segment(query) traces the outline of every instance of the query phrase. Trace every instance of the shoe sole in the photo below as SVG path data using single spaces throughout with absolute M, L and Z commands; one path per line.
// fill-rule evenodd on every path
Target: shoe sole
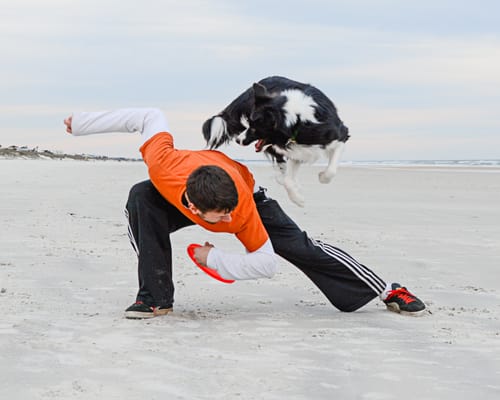
M 148 312 L 130 311 L 126 311 L 125 314 L 125 318 L 130 319 L 147 319 L 165 315 L 173 311 L 173 308 L 167 308 L 165 309 L 156 310 L 153 312 Z
M 419 311 L 410 312 L 401 310 L 398 304 L 396 303 L 389 303 L 385 305 L 389 311 L 398 313 L 404 315 L 412 316 L 417 317 L 424 315 L 427 311 L 427 309 L 425 308 Z

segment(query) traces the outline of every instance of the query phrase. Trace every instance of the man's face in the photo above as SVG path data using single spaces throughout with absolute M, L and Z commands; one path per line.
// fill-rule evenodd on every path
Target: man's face
M 232 221 L 231 214 L 232 210 L 228 212 L 228 211 L 213 210 L 204 212 L 200 211 L 189 199 L 186 193 L 185 197 L 188 203 L 188 208 L 193 214 L 197 215 L 206 222 L 212 224 L 216 224 L 220 222 L 225 222 L 227 223 Z
M 206 222 L 211 224 L 215 224 L 221 222 L 227 222 L 225 223 L 231 222 L 232 218 L 231 216 L 231 212 L 219 211 L 208 211 L 204 213 L 200 211 L 198 211 L 198 215 Z

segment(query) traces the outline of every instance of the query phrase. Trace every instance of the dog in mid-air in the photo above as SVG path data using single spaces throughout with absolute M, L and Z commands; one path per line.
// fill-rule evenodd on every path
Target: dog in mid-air
M 328 158 L 328 166 L 319 173 L 319 182 L 328 184 L 336 173 L 341 154 L 345 144 L 349 137 L 348 129 L 339 117 L 335 105 L 326 95 L 312 85 L 301 83 L 284 77 L 274 76 L 263 79 L 241 94 L 218 114 L 205 121 L 202 129 L 208 148 L 214 149 L 234 139 L 241 145 L 248 145 L 254 141 L 257 153 L 262 151 L 276 162 L 279 171 L 278 180 L 286 188 L 289 198 L 299 206 L 304 207 L 304 200 L 296 180 L 297 171 L 301 163 L 314 163 L 323 153 Z

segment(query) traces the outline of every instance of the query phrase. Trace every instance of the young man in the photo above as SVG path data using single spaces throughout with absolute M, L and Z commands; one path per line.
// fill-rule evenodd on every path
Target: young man
M 189 225 L 197 224 L 210 231 L 234 233 L 245 248 L 247 254 L 230 254 L 208 243 L 195 250 L 195 258 L 200 263 L 216 270 L 223 278 L 238 280 L 272 277 L 276 271 L 277 261 L 275 253 L 287 260 L 306 274 L 336 308 L 348 312 L 355 311 L 379 295 L 390 310 L 411 315 L 419 315 L 425 311 L 425 304 L 398 283 L 386 284 L 380 277 L 345 252 L 329 244 L 309 238 L 283 211 L 275 200 L 267 197 L 264 189 L 257 186 L 251 173 L 245 166 L 231 159 L 221 152 L 210 150 L 193 151 L 176 149 L 164 115 L 158 109 L 120 109 L 113 111 L 76 113 L 64 120 L 67 132 L 76 136 L 112 132 L 140 132 L 144 140 L 140 150 L 148 168 L 150 180 L 136 184 L 130 192 L 126 207 L 126 213 L 129 220 L 129 237 L 138 256 L 139 286 L 137 301 L 124 311 L 127 318 L 150 318 L 171 312 L 174 300 L 174 285 L 172 279 L 172 255 L 170 233 Z

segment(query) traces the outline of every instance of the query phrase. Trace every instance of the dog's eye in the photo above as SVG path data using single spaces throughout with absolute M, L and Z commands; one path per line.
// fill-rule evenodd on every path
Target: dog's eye
M 266 114 L 266 120 L 269 122 L 274 124 L 275 120 L 276 120 L 275 117 L 274 113 L 270 111 L 269 110 Z
M 259 122 L 263 120 L 263 116 L 260 114 L 252 114 L 250 117 L 250 122 L 255 123 L 255 122 Z
M 263 115 L 262 116 L 260 122 L 261 125 L 267 127 L 265 128 L 275 127 L 276 123 L 276 118 L 274 114 L 274 113 L 268 111 Z

